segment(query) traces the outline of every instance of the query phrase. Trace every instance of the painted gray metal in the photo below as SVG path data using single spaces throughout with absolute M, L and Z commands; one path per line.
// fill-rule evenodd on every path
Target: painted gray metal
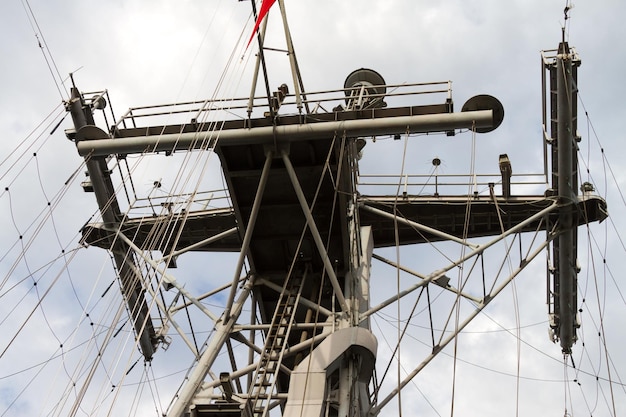
M 212 141 L 219 141 L 220 146 L 235 146 L 253 144 L 270 144 L 283 141 L 297 141 L 321 139 L 332 137 L 337 133 L 351 137 L 451 131 L 457 129 L 483 128 L 491 126 L 493 121 L 493 112 L 489 110 L 467 112 L 402 116 L 378 119 L 374 118 L 289 125 L 233 129 L 228 130 L 140 136 L 117 139 L 106 136 L 77 138 L 77 148 L 80 156 L 105 156 L 113 154 L 129 154 L 151 152 L 169 152 L 204 148 Z

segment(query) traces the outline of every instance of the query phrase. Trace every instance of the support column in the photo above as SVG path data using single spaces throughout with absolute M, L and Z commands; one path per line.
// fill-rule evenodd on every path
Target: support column
M 248 255 L 249 247 L 257 218 L 260 208 L 263 195 L 269 176 L 273 155 L 273 151 L 267 151 L 266 158 L 259 182 L 248 224 L 246 227 L 241 250 L 231 288 L 224 313 L 224 321 L 229 321 L 232 306 L 235 298 L 237 285 L 242 271 L 246 256 Z
M 558 195 L 560 207 L 559 215 L 558 260 L 557 271 L 558 281 L 558 293 L 559 337 L 562 350 L 564 354 L 570 354 L 572 346 L 576 339 L 577 279 L 575 244 L 575 229 L 574 214 L 577 191 L 575 187 L 574 156 L 575 146 L 572 117 L 572 59 L 569 48 L 566 42 L 562 42 L 559 46 L 556 65 L 557 77 L 557 95 L 558 129 L 557 139 L 558 165 Z
M 333 288 L 335 295 L 343 313 L 347 315 L 351 313 L 347 302 L 330 260 L 316 224 L 298 180 L 297 176 L 286 151 L 282 151 L 281 155 L 287 171 L 299 201 L 315 243 Z
M 139 268 L 135 265 L 133 257 L 129 247 L 119 239 L 115 239 L 110 249 L 113 255 L 123 295 L 126 301 L 142 353 L 146 361 L 151 361 L 156 344 L 156 335 L 145 300 L 142 284 L 142 277 L 138 275 Z M 110 176 L 106 160 L 104 156 L 93 157 L 85 156 L 86 165 L 103 221 L 107 227 L 117 230 L 120 224 L 121 214 Z M 71 91 L 71 98 L 67 107 L 71 114 L 77 134 L 77 145 L 80 137 L 79 131 L 85 127 L 95 125 L 91 108 L 85 104 L 81 94 L 74 86 Z

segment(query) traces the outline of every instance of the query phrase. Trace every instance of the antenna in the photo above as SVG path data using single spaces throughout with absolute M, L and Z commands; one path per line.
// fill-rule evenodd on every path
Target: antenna
M 271 107 L 272 97 L 270 90 L 268 78 L 268 72 L 264 55 L 264 49 L 275 50 L 277 49 L 263 47 L 269 10 L 274 3 L 278 3 L 284 29 L 286 46 L 286 52 L 288 56 L 291 69 L 296 105 L 301 114 L 303 109 L 308 114 L 310 111 L 306 97 L 305 91 L 290 32 L 283 0 L 263 0 L 258 17 L 256 11 L 255 1 L 252 1 L 253 12 L 257 20 L 252 36 L 257 35 L 259 46 L 259 51 L 252 81 L 248 105 L 248 114 L 250 118 L 254 104 L 254 100 L 257 81 L 262 66 L 262 68 L 268 102 L 270 104 L 269 114 L 273 119 L 275 116 L 275 109 Z M 257 30 L 261 21 L 265 22 Z
M 361 68 L 354 71 L 348 75 L 344 83 L 344 89 L 346 96 L 346 100 L 347 110 L 379 108 L 387 106 L 383 100 L 386 90 L 386 83 L 382 76 L 377 72 L 373 70 L 365 68 Z
M 492 96 L 483 94 L 475 96 L 466 101 L 462 108 L 462 112 L 485 110 L 492 110 L 493 114 L 493 125 L 489 127 L 475 128 L 476 133 L 485 133 L 490 132 L 499 127 L 503 120 L 504 116 L 504 109 L 502 103 L 496 98 Z
M 566 42 L 566 36 L 565 34 L 567 27 L 568 20 L 570 19 L 569 14 L 570 10 L 574 8 L 574 5 L 571 4 L 570 0 L 566 0 L 566 5 L 563 11 L 564 15 L 564 23 L 562 29 L 562 42 Z

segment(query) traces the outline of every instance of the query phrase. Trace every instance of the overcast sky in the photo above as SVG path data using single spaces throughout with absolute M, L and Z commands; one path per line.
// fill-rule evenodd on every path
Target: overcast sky
M 64 113 L 59 107 L 67 95 L 70 71 L 81 91 L 108 90 L 117 116 L 129 107 L 208 98 L 212 96 L 247 96 L 256 44 L 244 48 L 252 26 L 249 1 L 228 0 L 31 1 L 5 0 L 0 5 L 0 86 L 0 125 L 4 127 L 0 148 L 0 243 L 0 276 L 9 283 L 0 290 L 0 319 L 3 351 L 29 311 L 16 315 L 22 296 L 32 309 L 36 291 L 26 277 L 50 275 L 46 289 L 58 269 L 48 272 L 46 263 L 56 257 L 72 262 L 71 272 L 57 275 L 64 286 L 55 292 L 44 317 L 39 310 L 32 317 L 48 329 L 59 329 L 59 335 L 30 324 L 0 357 L 0 414 L 8 416 L 47 415 L 54 400 L 45 397 L 48 407 L 38 408 L 41 384 L 26 385 L 41 367 L 19 377 L 7 376 L 49 358 L 63 339 L 61 330 L 77 325 L 78 298 L 88 300 L 93 286 L 97 295 L 113 281 L 106 252 L 95 249 L 78 250 L 77 260 L 70 259 L 78 243 L 80 229 L 98 209 L 94 198 L 79 188 L 83 170 L 62 197 L 57 194 L 83 161 L 62 131 L 71 127 L 69 116 L 52 135 L 48 135 Z M 498 155 L 508 153 L 515 173 L 543 171 L 540 50 L 557 48 L 564 20 L 565 0 L 342 0 L 284 0 L 306 91 L 341 88 L 348 73 L 363 66 L 378 71 L 389 84 L 453 80 L 453 99 L 457 110 L 473 95 L 487 93 L 499 98 L 505 109 L 504 123 L 495 131 L 481 136 L 476 141 L 477 172 L 498 173 Z M 623 211 L 626 204 L 618 189 L 626 183 L 622 121 L 626 115 L 626 84 L 621 82 L 625 67 L 626 3 L 616 0 L 576 1 L 567 21 L 566 39 L 580 53 L 579 93 L 590 119 L 579 107 L 581 153 L 598 193 L 606 197 L 613 220 L 593 229 L 592 246 L 600 252 L 591 258 L 585 242 L 580 248 L 582 294 L 600 300 L 615 380 L 626 370 L 622 352 L 624 305 L 619 261 L 626 255 L 616 232 L 624 230 Z M 545 294 L 545 265 L 542 260 L 519 281 L 520 325 L 525 326 L 522 377 L 521 414 L 563 415 L 566 390 L 574 415 L 611 415 L 609 385 L 593 383 L 593 376 L 576 385 L 572 371 L 564 378 L 558 345 L 549 344 Z M 514 328 L 513 297 L 509 291 L 468 335 L 459 357 L 471 362 L 459 376 L 455 415 L 492 416 L 515 413 L 515 340 L 499 326 Z M 407 162 L 411 173 L 430 174 L 432 158 L 440 157 L 442 174 L 467 174 L 471 164 L 471 134 L 453 137 L 437 136 L 418 138 L 407 145 Z M 450 415 L 450 372 L 452 361 L 433 362 L 433 369 L 416 379 L 416 389 L 405 398 L 407 412 L 435 415 Z M 377 173 L 397 171 L 404 141 L 380 141 L 366 145 L 361 167 Z M 596 311 L 583 313 L 583 335 L 595 349 L 584 350 L 579 340 L 573 357 L 583 360 L 582 371 L 607 377 L 605 361 L 587 356 L 603 350 L 597 335 L 600 322 Z M 271 88 L 291 81 L 284 52 L 267 52 Z M 276 6 L 270 14 L 267 45 L 282 48 L 282 27 Z M 153 167 L 133 177 L 138 187 L 147 189 L 164 174 Z M 46 389 L 72 370 L 55 373 L 46 368 L 39 377 Z M 626 399 L 624 385 L 613 385 L 617 414 L 624 414 Z M 204 266 L 188 263 L 186 272 L 198 275 Z M 189 364 L 167 364 L 176 373 Z M 421 270 L 427 273 L 444 265 L 429 264 Z M 603 148 L 612 172 L 603 162 L 599 147 Z M 385 356 L 385 341 L 379 340 L 380 356 Z M 226 82 L 218 88 L 218 81 L 227 68 Z M 411 369 L 421 358 L 414 357 L 406 365 Z M 29 256 L 13 264 L 24 249 Z M 601 290 L 597 295 L 590 287 L 599 282 Z M 604 255 L 611 270 L 601 269 Z M 5 292 L 14 284 L 23 291 Z M 535 349 L 549 353 L 533 356 Z M 55 210 L 50 218 L 48 201 Z M 592 274 L 594 261 L 599 272 Z

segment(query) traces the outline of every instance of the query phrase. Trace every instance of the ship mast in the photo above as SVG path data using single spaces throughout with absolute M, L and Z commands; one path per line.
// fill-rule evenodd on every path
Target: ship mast
M 149 315 L 145 300 L 141 274 L 130 248 L 118 239 L 114 239 L 111 244 L 110 249 L 116 267 L 121 288 L 136 334 L 139 335 L 139 347 L 146 361 L 151 360 L 157 343 L 154 327 Z M 85 163 L 89 180 L 89 187 L 94 193 L 99 206 L 104 226 L 113 230 L 118 230 L 122 221 L 122 216 L 112 182 L 105 156 L 94 157 L 85 155 Z M 74 84 L 71 90 L 71 97 L 67 104 L 67 109 L 71 114 L 75 130 L 69 133 L 78 144 L 83 137 L 93 135 L 93 131 L 102 132 L 95 125 L 93 114 L 93 109 L 103 108 L 107 104 L 102 95 L 93 97 L 88 104 Z
M 604 218 L 605 202 L 598 197 L 578 196 L 575 127 L 575 71 L 579 61 L 563 41 L 553 62 L 544 56 L 543 65 L 550 72 L 552 120 L 552 190 L 546 195 L 518 196 L 511 188 L 511 162 L 505 154 L 499 159 L 503 192 L 497 196 L 493 182 L 489 182 L 489 194 L 447 195 L 438 191 L 432 195 L 360 195 L 359 162 L 367 138 L 382 136 L 409 138 L 417 133 L 439 133 L 453 136 L 460 129 L 485 134 L 497 128 L 504 117 L 501 103 L 491 96 L 479 95 L 467 101 L 460 112 L 454 112 L 449 82 L 395 85 L 392 89 L 376 71 L 360 68 L 349 74 L 341 90 L 304 93 L 282 0 L 277 0 L 283 21 L 295 93 L 282 86 L 270 95 L 264 51 L 265 24 L 261 25 L 259 48 L 250 97 L 220 108 L 224 101 L 204 102 L 199 109 L 179 110 L 176 103 L 129 113 L 106 133 L 80 118 L 91 110 L 76 90 L 70 107 L 77 129 L 72 135 L 79 154 L 86 158 L 103 221 L 84 227 L 85 242 L 113 252 L 144 359 L 151 361 L 157 341 L 164 340 L 175 311 L 182 310 L 175 295 L 170 307 L 162 309 L 164 325 L 155 330 L 143 297 L 151 285 L 133 262 L 134 258 L 161 277 L 156 285 L 183 295 L 213 323 L 213 332 L 201 349 L 192 348 L 195 362 L 167 413 L 168 417 L 265 417 L 277 412 L 288 417 L 367 417 L 376 415 L 536 257 L 553 241 L 551 315 L 563 352 L 569 354 L 576 337 L 576 226 Z M 107 183 L 107 157 L 196 151 L 218 154 L 230 207 L 191 209 L 193 200 L 182 209 L 133 218 L 120 216 L 113 187 Z M 444 328 L 437 340 L 431 315 L 432 346 L 430 354 L 383 398 L 374 370 L 378 342 L 370 327 L 370 317 L 407 294 L 435 286 L 458 302 L 464 296 L 475 308 L 453 330 Z M 370 268 L 374 249 L 446 241 L 463 246 L 463 255 L 428 275 L 416 275 L 421 281 L 372 307 Z M 223 288 L 225 309 L 216 315 L 157 265 L 192 251 L 240 253 L 230 281 Z M 492 286 L 482 284 L 479 295 L 473 296 L 461 285 L 454 289 L 445 273 L 481 256 L 492 247 L 514 235 L 545 230 L 548 235 L 544 243 L 530 248 L 507 278 L 494 277 Z M 198 117 L 165 126 L 142 126 L 143 119 L 165 114 L 168 105 L 172 114 L 224 116 L 215 123 L 198 123 Z M 446 96 L 438 103 L 387 106 L 394 98 L 407 100 L 443 92 Z M 230 341 L 239 342 L 248 352 L 246 365 L 238 366 Z M 256 83 L 262 67 L 267 97 L 255 97 Z M 227 352 L 232 369 L 219 369 L 218 356 Z M 167 240 L 154 238 L 159 229 L 167 230 Z M 330 104 L 333 111 L 314 112 L 308 105 L 321 109 Z M 267 110 L 261 118 L 252 116 L 260 106 Z M 164 258 L 155 261 L 151 252 L 161 252 Z M 231 117 L 236 109 L 248 117 Z M 491 237 L 475 244 L 469 239 Z
M 548 298 L 550 309 L 550 321 L 554 341 L 559 341 L 564 355 L 569 355 L 577 338 L 576 330 L 580 325 L 577 316 L 577 276 L 580 269 L 577 260 L 577 226 L 580 218 L 586 214 L 576 209 L 578 198 L 578 164 L 576 156 L 580 137 L 576 135 L 577 127 L 576 107 L 577 101 L 576 87 L 577 77 L 577 69 L 581 62 L 577 54 L 566 42 L 563 29 L 563 38 L 556 51 L 556 55 L 550 59 L 543 57 L 543 65 L 549 74 L 550 83 L 551 135 L 549 142 L 552 147 L 552 189 L 559 202 L 559 211 L 558 220 L 552 223 L 557 235 L 552 244 L 552 265 L 548 272 L 551 276 Z M 546 111 L 544 103 L 544 119 Z

